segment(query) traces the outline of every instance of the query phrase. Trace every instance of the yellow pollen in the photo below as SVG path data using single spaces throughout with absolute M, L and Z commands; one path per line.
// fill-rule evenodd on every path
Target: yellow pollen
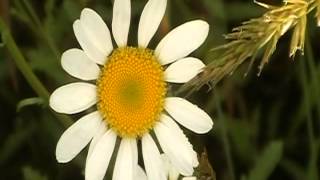
M 150 49 L 129 47 L 115 49 L 108 59 L 101 72 L 99 79 L 97 81 L 98 101 L 98 108 L 108 125 L 122 137 L 136 137 L 141 136 L 149 131 L 159 119 L 160 114 L 163 110 L 164 99 L 166 95 L 166 84 L 164 80 L 164 75 L 162 67 L 153 53 Z

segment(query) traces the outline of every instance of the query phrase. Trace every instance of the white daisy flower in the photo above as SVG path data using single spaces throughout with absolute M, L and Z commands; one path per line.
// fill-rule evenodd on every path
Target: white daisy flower
M 204 42 L 208 34 L 209 26 L 205 21 L 199 20 L 190 21 L 174 29 L 163 38 L 154 50 L 147 48 L 158 27 L 165 12 L 167 0 L 149 0 L 142 13 L 139 24 L 138 35 L 138 46 L 132 47 L 127 45 L 128 34 L 130 25 L 130 17 L 131 5 L 130 0 L 114 0 L 112 34 L 117 45 L 114 49 L 109 29 L 103 20 L 95 11 L 86 8 L 81 13 L 80 19 L 76 20 L 73 25 L 75 35 L 82 49 L 70 49 L 63 53 L 61 60 L 62 68 L 73 76 L 81 80 L 90 82 L 78 82 L 65 85 L 55 90 L 50 97 L 50 106 L 58 113 L 73 114 L 81 112 L 93 106 L 97 107 L 96 111 L 82 117 L 64 132 L 57 144 L 56 155 L 58 162 L 65 163 L 70 161 L 90 142 L 85 171 L 85 179 L 90 180 L 103 180 L 113 153 L 117 153 L 113 174 L 113 180 L 132 180 L 136 176 L 138 167 L 138 154 L 137 141 L 141 141 L 144 166 L 149 180 L 165 180 L 166 176 L 159 150 L 153 138 L 158 140 L 162 150 L 168 157 L 179 173 L 186 176 L 192 175 L 194 167 L 198 165 L 197 155 L 186 137 L 176 122 L 196 133 L 207 133 L 212 127 L 213 123 L 210 117 L 202 110 L 184 99 L 177 97 L 167 97 L 167 83 L 185 83 L 199 73 L 205 65 L 198 59 L 193 57 L 186 57 Z M 117 137 L 121 140 L 118 152 L 114 152 Z M 151 136 L 151 131 L 155 132 L 155 137 Z

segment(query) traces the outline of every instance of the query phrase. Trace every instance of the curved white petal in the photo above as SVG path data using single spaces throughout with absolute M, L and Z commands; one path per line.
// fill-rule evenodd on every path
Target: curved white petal
M 98 129 L 102 122 L 102 118 L 99 113 L 98 111 L 91 113 L 81 118 L 65 131 L 60 138 L 57 144 L 56 151 L 56 157 L 57 161 L 61 163 L 65 163 L 71 161 L 89 142 L 91 140 Z
M 177 27 L 167 34 L 160 42 L 156 48 L 155 52 L 159 59 L 162 65 L 168 64 L 174 61 L 185 57 L 191 53 L 201 45 L 205 40 L 208 34 L 209 30 L 209 26 L 207 22 L 200 20 L 195 20 L 183 24 Z
M 163 154 L 162 152 L 161 157 L 163 164 L 166 174 L 166 178 L 167 177 L 169 176 L 169 172 L 172 167 L 172 165 L 168 157 L 164 152 Z
M 160 153 L 155 143 L 152 138 L 149 134 L 147 134 L 143 136 L 142 141 L 142 150 L 144 163 L 148 178 L 154 180 L 166 180 L 166 172 L 161 158 Z
M 97 44 L 94 40 L 87 32 L 83 24 L 80 20 L 76 20 L 73 24 L 73 29 L 76 37 L 81 47 L 87 55 L 91 60 L 98 64 L 104 64 L 107 58 L 108 54 L 105 53 L 99 49 Z
M 156 125 L 154 129 L 157 137 L 162 148 L 164 152 L 168 157 L 173 166 L 177 169 L 180 174 L 187 176 L 193 175 L 193 167 L 197 166 L 199 162 L 195 162 L 195 158 L 196 154 L 193 150 L 191 145 L 186 137 L 176 123 L 169 117 L 163 114 L 161 117 L 161 121 Z
M 128 36 L 129 32 L 130 25 L 131 11 L 131 4 L 130 0 L 115 0 L 114 2 L 113 11 L 112 30 L 114 38 L 119 48 L 127 45 Z
M 138 42 L 139 46 L 146 47 L 147 47 L 150 41 L 154 35 L 158 28 L 165 13 L 167 2 L 167 0 L 149 0 L 145 6 L 140 19 L 138 30 Z
M 107 26 L 101 17 L 94 10 L 87 8 L 86 8 L 82 10 L 81 14 L 80 19 L 82 26 L 85 30 L 90 39 L 101 52 L 105 55 L 105 59 L 102 61 L 98 63 L 103 64 L 104 64 L 107 56 L 110 54 L 113 49 L 113 47 L 110 32 Z
M 131 140 L 131 147 L 133 151 L 133 163 L 134 169 L 138 168 L 138 150 L 137 143 L 136 139 L 132 139 L 134 140 Z
M 206 133 L 210 130 L 212 129 L 213 123 L 213 122 L 209 115 L 201 109 L 197 107 L 197 106 L 182 98 L 176 97 L 167 97 L 165 101 L 165 110 L 178 122 L 185 127 L 197 133 L 201 134 Z
M 147 176 L 143 169 L 139 166 L 137 166 L 136 174 L 134 180 L 148 180 L 147 177 Z
M 182 180 L 196 180 L 198 179 L 194 176 L 190 176 L 192 177 L 183 177 Z
M 161 158 L 163 162 L 166 169 L 166 177 L 168 177 L 168 180 L 178 180 L 180 174 L 179 173 L 176 169 L 171 163 L 167 156 L 168 155 L 162 154 L 161 153 Z M 182 180 L 196 180 L 196 177 L 192 176 L 188 176 L 190 177 L 183 177 Z
M 87 109 L 88 108 L 95 104 L 97 100 L 96 96 L 96 86 L 88 83 L 78 82 L 76 83 L 71 83 L 60 87 L 55 90 L 51 95 L 49 100 L 49 104 L 51 108 L 60 113 L 72 114 L 80 112 Z
M 86 163 L 85 174 L 85 179 L 88 180 L 103 180 L 110 161 L 114 149 L 117 136 L 116 135 L 112 130 L 108 130 L 101 138 L 94 148 L 94 149 L 90 158 L 89 157 Z
M 138 165 L 136 164 L 137 154 L 136 155 L 137 149 L 136 141 L 135 139 L 123 138 L 120 145 L 119 151 L 117 155 L 116 161 L 114 169 L 113 176 L 112 180 L 134 180 L 135 172 Z M 135 146 L 132 145 L 134 144 Z
M 99 141 L 102 136 L 106 133 L 108 129 L 107 130 L 107 125 L 105 121 L 103 121 L 100 126 L 99 128 L 93 137 L 90 143 L 90 144 L 87 156 L 87 161 L 89 157 L 90 157 L 95 146 Z
M 166 81 L 174 83 L 183 83 L 187 82 L 197 75 L 205 67 L 204 63 L 200 60 L 196 58 L 190 57 L 186 57 L 188 58 L 181 59 L 175 62 L 168 67 L 165 71 L 165 77 Z
M 98 78 L 100 69 L 98 65 L 88 58 L 87 56 L 82 50 L 74 48 L 75 49 L 70 49 L 66 51 L 62 54 L 61 60 L 62 68 L 71 75 L 82 80 L 94 80 Z
M 197 153 L 193 150 L 193 146 L 192 145 L 181 129 L 174 121 L 172 118 L 164 114 L 162 114 L 161 118 L 161 122 L 169 128 L 170 128 L 173 133 L 177 133 L 174 135 L 180 139 L 179 143 L 180 141 L 186 149 L 186 153 L 188 150 L 189 154 L 188 157 L 192 163 L 193 168 L 194 167 L 196 167 L 199 165 Z M 172 159 L 170 159 L 170 162 L 172 162 Z
M 172 166 L 169 170 L 168 175 L 168 179 L 171 180 L 178 180 L 180 174 L 179 173 L 176 168 Z

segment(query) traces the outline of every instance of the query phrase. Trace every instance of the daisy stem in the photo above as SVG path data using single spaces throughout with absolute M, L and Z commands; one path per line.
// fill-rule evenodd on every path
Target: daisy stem
M 220 120 L 219 124 L 220 124 L 221 135 L 223 143 L 224 149 L 226 155 L 230 178 L 231 180 L 235 180 L 234 165 L 232 158 L 230 147 L 230 142 L 229 142 L 227 130 L 226 125 L 226 119 L 222 111 L 220 95 L 219 96 L 218 91 L 216 91 L 214 92 L 215 96 L 214 97 L 216 105 L 217 111 L 217 116 L 218 116 L 217 120 Z
M 34 73 L 28 64 L 22 53 L 18 47 L 11 34 L 9 29 L 2 18 L 1 16 L 0 19 L 0 31 L 2 36 L 2 40 L 5 46 L 11 55 L 16 65 L 31 87 L 37 94 L 40 97 L 47 103 L 48 103 L 49 97 L 49 93 L 48 91 Z M 55 115 L 65 127 L 71 126 L 72 122 L 72 121 L 68 116 L 56 114 Z

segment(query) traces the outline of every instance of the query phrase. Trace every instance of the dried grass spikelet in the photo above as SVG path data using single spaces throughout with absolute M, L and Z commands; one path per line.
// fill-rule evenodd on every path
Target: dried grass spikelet
M 317 7 L 318 11 L 316 15 L 318 21 L 318 25 L 320 25 L 320 0 L 284 0 L 282 7 L 274 6 L 254 1 L 256 3 L 261 6 L 266 8 L 268 11 L 260 17 L 244 22 L 240 26 L 233 28 L 231 33 L 224 36 L 229 42 L 223 45 L 221 45 L 211 50 L 207 58 L 212 60 L 212 61 L 201 74 L 182 87 L 182 91 L 189 89 L 194 90 L 210 82 L 214 85 L 227 75 L 232 73 L 238 66 L 248 59 L 250 59 L 248 70 L 250 69 L 258 53 L 263 52 L 262 59 L 259 66 L 259 76 L 264 66 L 269 60 L 275 50 L 280 37 L 284 35 L 289 29 L 293 29 L 291 40 L 289 56 L 293 57 L 299 49 L 303 55 L 305 37 L 305 33 L 307 22 L 307 14 Z

